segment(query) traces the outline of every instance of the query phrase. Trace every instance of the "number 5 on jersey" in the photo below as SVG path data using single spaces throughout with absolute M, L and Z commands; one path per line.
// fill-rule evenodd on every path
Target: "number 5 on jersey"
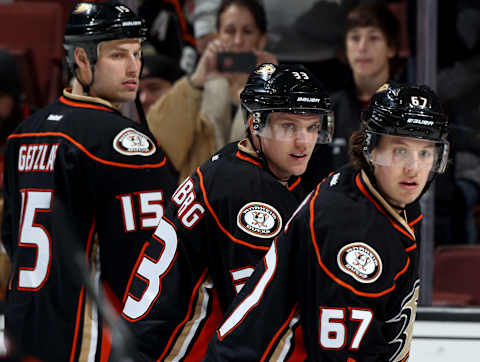
M 52 248 L 51 237 L 43 225 L 37 223 L 36 219 L 39 212 L 50 212 L 53 196 L 53 190 L 28 189 L 20 190 L 22 203 L 21 210 L 21 221 L 18 245 L 22 247 L 36 248 L 36 258 L 33 266 L 29 266 L 19 267 L 18 286 L 18 290 L 38 290 L 43 286 L 47 279 L 50 268 L 52 255 L 51 246 Z

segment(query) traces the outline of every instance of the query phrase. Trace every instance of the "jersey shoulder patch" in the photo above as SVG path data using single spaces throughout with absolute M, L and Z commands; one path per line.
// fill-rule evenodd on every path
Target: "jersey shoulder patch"
M 132 128 L 125 128 L 118 133 L 115 137 L 113 141 L 113 148 L 122 155 L 132 156 L 136 155 L 149 156 L 156 152 L 156 147 L 153 141 L 149 137 L 142 133 Z
M 353 242 L 342 247 L 337 255 L 337 262 L 340 269 L 351 276 L 356 280 L 362 283 L 371 283 L 378 279 L 382 272 L 382 262 L 378 253 L 370 246 L 362 242 Z
M 263 238 L 271 238 L 277 235 L 280 231 L 282 227 L 282 219 L 280 214 L 273 206 L 260 202 L 250 202 L 243 206 L 238 213 L 237 218 L 237 224 L 240 229 L 253 236 Z

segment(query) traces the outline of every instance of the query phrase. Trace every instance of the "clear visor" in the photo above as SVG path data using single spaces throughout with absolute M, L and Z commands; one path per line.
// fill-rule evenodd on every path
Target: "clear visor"
M 366 137 L 380 137 L 376 145 L 364 150 L 366 158 L 374 165 L 395 167 L 409 169 L 425 170 L 440 173 L 444 172 L 448 160 L 449 144 L 447 141 L 434 141 L 415 138 L 385 135 L 371 133 Z
M 333 112 L 325 112 L 319 113 L 318 109 L 309 109 L 303 108 L 300 110 L 276 110 L 268 114 L 265 126 L 253 130 L 253 134 L 266 138 L 281 140 L 293 140 L 308 143 L 329 143 L 332 139 L 334 124 Z

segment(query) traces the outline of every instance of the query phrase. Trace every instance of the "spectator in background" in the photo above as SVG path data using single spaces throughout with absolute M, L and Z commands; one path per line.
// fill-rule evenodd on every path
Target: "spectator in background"
M 178 80 L 183 74 L 183 72 L 176 61 L 170 57 L 158 54 L 143 54 L 143 68 L 141 78 L 139 84 L 139 97 L 145 113 L 147 114 L 152 104 L 171 88 L 174 82 Z
M 221 3 L 221 0 L 194 0 L 193 23 L 193 28 L 195 39 L 195 44 L 197 52 L 201 55 L 203 53 L 210 41 L 216 37 L 216 31 L 217 15 L 218 9 Z
M 228 51 L 237 52 L 254 52 L 257 57 L 257 63 L 270 62 L 277 63 L 273 55 L 263 52 L 266 42 L 267 23 L 264 9 L 258 0 L 224 0 L 217 13 L 217 36 L 207 46 L 198 63 L 193 74 L 182 78 L 159 100 L 151 107 L 147 117 L 149 127 L 162 145 L 175 168 L 179 173 L 179 182 L 191 174 L 194 169 L 201 164 L 219 148 L 231 140 L 238 140 L 244 136 L 244 128 L 239 106 L 239 95 L 247 80 L 248 73 L 222 73 L 217 70 L 217 53 Z
M 361 112 L 367 107 L 372 96 L 378 88 L 396 75 L 392 67 L 399 45 L 399 24 L 396 18 L 384 3 L 368 3 L 360 5 L 349 12 L 345 22 L 344 45 L 345 58 L 351 71 L 351 83 L 344 89 L 332 94 L 335 114 L 335 127 L 334 138 L 331 144 L 320 147 L 314 154 L 308 170 L 305 176 L 306 182 L 310 182 L 312 187 L 330 172 L 341 167 L 349 161 L 348 150 L 348 140 L 353 132 L 359 129 Z
M 439 44 L 441 54 L 448 55 L 453 60 L 447 66 L 443 65 L 440 69 L 437 80 L 438 93 L 452 122 L 450 135 L 454 151 L 452 156 L 454 163 L 451 171 L 450 180 L 443 180 L 437 196 L 436 244 L 446 244 L 465 243 L 472 244 L 480 242 L 474 218 L 474 206 L 480 202 L 480 110 L 479 101 L 480 79 L 480 5 L 478 1 L 466 0 L 458 0 L 453 2 L 442 3 L 447 9 L 440 8 L 439 16 L 448 17 L 448 25 L 453 31 L 446 43 L 442 39 Z M 451 187 L 456 191 L 446 193 L 447 187 Z

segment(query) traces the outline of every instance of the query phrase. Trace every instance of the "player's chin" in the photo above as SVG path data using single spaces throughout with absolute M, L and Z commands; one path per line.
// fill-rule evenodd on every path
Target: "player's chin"
M 124 103 L 134 101 L 136 97 L 137 92 L 135 91 L 132 91 L 128 92 L 123 92 L 117 95 L 118 102 L 120 103 Z
M 307 166 L 306 162 L 305 165 L 297 165 L 290 167 L 290 169 L 289 170 L 291 175 L 295 176 L 299 176 L 303 174 L 306 170 Z

